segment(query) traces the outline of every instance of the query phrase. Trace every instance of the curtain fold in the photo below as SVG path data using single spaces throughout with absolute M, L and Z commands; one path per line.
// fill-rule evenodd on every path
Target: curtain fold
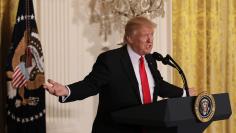
M 198 93 L 205 91 L 212 94 L 228 92 L 230 96 L 231 107 L 233 113 L 229 120 L 225 121 L 220 121 L 212 123 L 204 133 L 236 133 L 236 115 L 234 115 L 236 104 L 236 95 L 235 91 L 236 87 L 236 0 L 193 0 L 189 1 L 185 0 L 181 1 L 177 0 L 172 0 L 172 26 L 173 48 L 173 56 L 183 69 L 185 73 L 190 87 L 196 88 Z M 182 80 L 177 72 L 173 72 L 173 80 L 175 84 L 182 86 Z
M 5 73 L 3 72 L 4 70 L 7 54 L 11 41 L 11 39 L 13 28 L 15 21 L 16 13 L 18 4 L 18 0 L 0 0 L 0 119 L 1 117 L 0 126 L 0 131 L 1 133 L 5 133 L 6 129 L 6 118 L 7 114 L 6 109 L 6 99 L 7 92 L 4 80 L 5 74 L 4 76 Z

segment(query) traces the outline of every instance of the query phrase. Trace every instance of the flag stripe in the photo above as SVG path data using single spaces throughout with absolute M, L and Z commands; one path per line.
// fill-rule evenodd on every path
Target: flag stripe
M 17 77 L 19 78 L 13 81 L 13 85 L 14 87 L 18 87 L 18 85 L 21 81 L 23 78 L 22 74 L 21 76 Z
M 23 75 L 19 75 L 19 77 L 18 75 L 16 79 L 16 76 L 12 81 L 13 85 L 17 85 L 16 84 L 21 81 L 20 80 L 23 76 Z
M 14 74 L 13 75 L 12 84 L 14 88 L 20 88 L 24 86 L 27 80 L 26 79 L 20 68 L 20 65 L 19 67 L 20 64 L 16 67 Z
M 20 73 L 20 71 L 18 67 L 17 68 L 14 73 L 13 76 L 13 78 L 17 77 Z
M 21 75 L 18 77 L 17 78 L 15 82 L 13 80 L 13 86 L 18 87 L 19 87 L 20 84 L 25 81 L 24 77 L 25 76 Z

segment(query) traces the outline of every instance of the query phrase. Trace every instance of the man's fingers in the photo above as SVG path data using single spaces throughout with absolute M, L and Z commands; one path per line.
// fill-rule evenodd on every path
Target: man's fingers
M 189 90 L 190 95 L 192 96 L 196 96 L 197 92 L 196 94 L 196 89 L 192 88 Z
M 44 83 L 43 86 L 50 94 L 55 94 L 55 89 L 54 89 L 52 84 L 48 83 Z
M 45 89 L 50 88 L 54 87 L 53 86 L 52 84 L 48 83 L 44 83 L 43 86 Z
M 46 80 L 49 82 L 43 84 L 43 87 L 51 94 L 56 96 L 65 95 L 60 93 L 64 92 L 64 87 L 63 89 L 64 86 L 59 83 L 56 82 L 51 79 Z
M 48 89 L 48 86 L 45 84 L 43 84 L 43 88 Z
M 48 82 L 53 85 L 56 83 L 56 82 L 51 79 L 48 79 Z
M 54 95 L 56 90 L 55 89 L 51 87 L 46 87 L 48 88 L 45 88 L 49 93 Z

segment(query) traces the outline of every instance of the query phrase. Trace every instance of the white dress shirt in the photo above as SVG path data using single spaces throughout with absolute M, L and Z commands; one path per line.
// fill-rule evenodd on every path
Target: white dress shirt
M 139 60 L 141 56 L 134 52 L 130 46 L 128 44 L 127 46 L 128 54 L 129 54 L 133 67 L 137 81 L 138 81 L 138 84 L 140 96 L 142 102 L 143 104 L 143 97 L 142 88 L 140 76 L 139 69 L 139 62 L 140 62 Z M 154 88 L 155 86 L 153 77 L 150 70 L 147 62 L 145 58 L 144 57 L 144 62 L 145 68 L 147 75 L 149 86 L 151 98 L 152 101 L 153 98 Z
M 139 70 L 139 60 L 141 56 L 134 52 L 132 48 L 128 45 L 127 46 L 128 54 L 129 54 L 134 70 L 136 78 L 138 82 L 140 97 L 143 104 L 143 96 L 141 82 Z M 144 57 L 145 70 L 146 70 L 149 86 L 151 98 L 152 102 L 153 101 L 153 96 L 155 84 L 153 77 L 147 62 L 145 58 Z M 186 92 L 183 88 L 183 92 L 182 97 L 186 97 Z M 159 100 L 164 99 L 158 96 L 158 99 L 154 99 L 155 100 Z

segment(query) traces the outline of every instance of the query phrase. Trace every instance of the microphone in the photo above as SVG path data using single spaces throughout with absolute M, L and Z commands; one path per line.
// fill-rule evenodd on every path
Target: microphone
M 158 61 L 160 61 L 165 65 L 169 65 L 175 68 L 177 67 L 172 63 L 170 62 L 169 57 L 166 56 L 165 59 L 160 53 L 154 52 L 152 55 L 152 57 Z
M 156 52 L 155 51 L 152 55 L 152 57 L 158 61 L 160 61 L 165 65 L 169 65 L 177 69 L 179 73 L 180 74 L 184 84 L 184 88 L 186 92 L 187 96 L 189 96 L 188 86 L 186 78 L 184 73 L 180 67 L 174 60 L 171 56 L 167 54 L 166 57 L 164 57 L 160 54 Z
M 163 60 L 163 56 L 159 53 L 155 52 L 152 54 L 152 57 L 158 61 L 162 61 Z

